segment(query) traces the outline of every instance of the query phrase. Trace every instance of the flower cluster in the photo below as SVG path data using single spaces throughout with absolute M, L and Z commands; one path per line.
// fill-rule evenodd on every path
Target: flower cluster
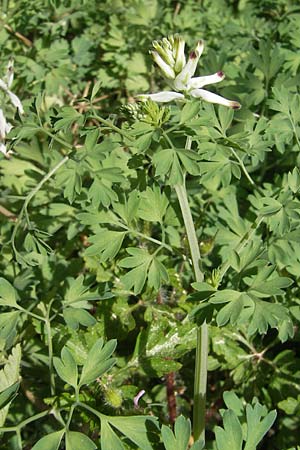
M 166 102 L 183 99 L 188 95 L 192 97 L 199 98 L 207 102 L 223 105 L 238 110 L 241 106 L 238 102 L 229 100 L 203 89 L 204 86 L 222 81 L 224 78 L 224 73 L 220 71 L 214 74 L 200 77 L 193 77 L 195 73 L 199 60 L 204 48 L 204 44 L 202 40 L 198 41 L 195 50 L 191 52 L 187 61 L 185 57 L 185 41 L 178 35 L 168 37 L 164 38 L 160 41 L 154 41 L 153 46 L 154 50 L 150 51 L 150 54 L 171 87 L 173 91 L 164 91 L 153 94 L 141 94 L 136 97 L 140 100 L 145 100 L 150 99 L 157 102 Z
M 8 64 L 6 74 L 4 79 L 0 79 L 0 88 L 4 93 L 4 94 L 8 96 L 13 106 L 17 108 L 20 114 L 23 114 L 24 112 L 22 104 L 20 100 L 10 89 L 13 82 L 14 73 L 13 70 L 13 62 L 11 59 Z M 0 152 L 4 154 L 4 155 L 8 155 L 9 153 L 7 150 L 5 143 L 6 136 L 13 126 L 7 121 L 2 108 L 0 108 Z
M 147 101 L 138 104 L 136 103 L 131 103 L 123 106 L 122 111 L 128 116 L 136 120 L 150 124 L 154 126 L 161 127 L 163 123 L 167 122 L 169 118 L 170 113 L 169 108 L 165 107 L 160 107 L 155 103 L 151 101 Z

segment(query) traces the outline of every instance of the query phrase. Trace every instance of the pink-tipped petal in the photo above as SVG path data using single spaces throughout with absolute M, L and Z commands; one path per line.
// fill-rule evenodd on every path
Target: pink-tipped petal
M 190 93 L 192 97 L 200 98 L 205 101 L 209 103 L 219 104 L 234 109 L 239 109 L 242 107 L 241 106 L 238 102 L 229 100 L 225 98 L 210 92 L 203 89 L 194 89 L 190 91 Z
M 141 94 L 136 96 L 138 100 L 144 101 L 149 100 L 156 102 L 164 103 L 167 102 L 174 100 L 184 99 L 184 95 L 176 92 L 170 91 L 163 91 L 158 93 L 152 94 Z
M 191 78 L 189 82 L 189 88 L 194 89 L 201 88 L 207 85 L 217 83 L 221 81 L 225 78 L 225 74 L 221 71 L 214 74 L 206 76 L 198 77 Z
M 133 402 L 134 403 L 134 407 L 137 408 L 139 407 L 138 403 L 140 399 L 145 393 L 146 392 L 143 388 L 143 390 L 139 391 L 137 395 L 134 397 Z
M 197 53 L 198 58 L 200 58 L 203 52 L 204 48 L 204 42 L 203 40 L 199 40 L 197 43 L 195 51 L 196 55 Z
M 174 81 L 174 86 L 176 90 L 187 90 L 190 80 L 193 76 L 196 70 L 198 63 L 200 57 L 203 51 L 204 44 L 202 40 L 198 42 L 195 51 L 192 51 L 189 56 L 189 58 L 182 70 L 177 76 Z

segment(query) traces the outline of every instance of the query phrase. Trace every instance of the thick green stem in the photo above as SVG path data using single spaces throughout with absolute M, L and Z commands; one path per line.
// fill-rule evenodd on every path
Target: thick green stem
M 205 322 L 197 330 L 196 356 L 195 361 L 194 399 L 193 422 L 193 433 L 195 441 L 200 439 L 204 441 L 205 439 L 205 417 L 207 374 L 208 340 L 208 328 Z M 202 282 L 204 278 L 203 273 L 200 267 L 201 258 L 198 241 L 190 208 L 189 206 L 187 193 L 185 183 L 184 184 L 175 186 L 176 193 L 178 198 L 184 222 L 189 244 L 192 262 L 196 281 L 198 282 Z M 187 137 L 186 149 L 190 149 L 191 145 L 191 140 Z

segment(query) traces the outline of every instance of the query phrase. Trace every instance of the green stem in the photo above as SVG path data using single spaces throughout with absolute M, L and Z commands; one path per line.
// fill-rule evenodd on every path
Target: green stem
M 101 123 L 105 125 L 112 130 L 116 131 L 119 134 L 131 141 L 134 141 L 134 138 L 124 131 L 109 121 L 105 119 L 104 119 L 96 114 L 89 116 L 89 118 L 95 119 L 99 121 Z
M 88 405 L 87 405 L 84 403 L 80 402 L 76 402 L 76 405 L 87 410 L 93 414 L 101 420 L 104 416 L 96 410 Z
M 52 302 L 49 303 L 47 310 L 47 314 L 45 322 L 47 332 L 48 346 L 48 362 L 50 381 L 50 391 L 52 396 L 56 395 L 55 394 L 55 380 L 53 362 L 53 350 L 52 335 L 50 317 L 50 311 Z
M 46 134 L 54 140 L 61 144 L 65 147 L 72 150 L 73 148 L 72 144 L 69 143 L 63 139 L 60 138 L 56 135 L 48 131 L 48 130 L 41 126 L 40 129 L 40 130 Z
M 169 245 L 164 242 L 163 242 L 145 234 L 138 231 L 130 228 L 125 225 L 121 224 L 123 223 L 118 223 L 118 226 L 123 229 L 134 235 L 139 236 L 144 239 L 152 242 L 160 246 L 164 247 L 164 248 L 172 253 L 174 252 L 174 249 Z
M 200 439 L 204 441 L 205 439 L 205 420 L 206 398 L 207 372 L 208 344 L 208 328 L 205 321 L 197 330 L 196 354 L 195 361 L 194 399 L 193 420 L 193 433 L 195 441 Z M 189 244 L 192 262 L 196 281 L 201 283 L 205 277 L 200 267 L 201 258 L 198 241 L 188 199 L 185 183 L 174 187 L 178 198 L 183 218 Z M 191 146 L 191 140 L 188 136 L 185 148 L 190 150 Z
M 25 309 L 21 307 L 18 307 L 19 310 L 27 315 L 28 315 L 38 320 L 43 321 L 45 322 L 46 320 L 45 318 L 29 311 L 28 311 Z
M 252 185 L 256 185 L 255 184 L 248 172 L 242 160 L 231 146 L 230 149 L 232 153 L 235 157 L 239 163 L 240 166 L 246 177 Z
M 195 274 L 195 278 L 197 282 L 202 282 L 204 278 L 203 274 L 200 268 L 201 255 L 200 254 L 199 246 L 195 230 L 187 195 L 185 184 L 181 185 L 175 185 L 175 189 L 179 202 L 189 243 L 190 250 L 193 267 Z
M 30 423 L 34 421 L 38 420 L 43 417 L 49 414 L 51 412 L 48 410 L 46 410 L 26 419 L 17 425 L 16 426 L 8 427 L 0 427 L 0 433 L 7 432 L 17 432 L 17 430 L 20 430 Z

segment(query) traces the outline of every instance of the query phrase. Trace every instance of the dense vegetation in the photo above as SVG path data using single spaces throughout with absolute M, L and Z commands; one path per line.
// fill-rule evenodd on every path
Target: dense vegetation
M 300 93 L 300 8 L 297 1 L 279 0 L 125 1 L 67 0 L 3 0 L 0 15 L 0 185 L 0 276 L 0 434 L 0 449 L 69 450 L 176 449 L 253 450 L 257 449 L 296 450 L 300 439 L 299 281 L 300 277 Z M 193 50 L 199 38 L 206 43 L 195 75 L 226 74 L 224 81 L 207 89 L 243 105 L 239 111 L 208 102 L 184 92 L 182 100 L 163 103 L 134 102 L 139 94 L 157 93 L 168 87 L 149 54 L 153 41 L 178 34 L 186 41 L 186 50 Z M 199 334 L 208 322 L 209 344 L 206 413 L 206 442 L 195 424 L 200 414 L 191 412 L 199 399 L 194 394 L 195 348 L 200 349 Z M 191 245 L 194 228 L 198 244 Z M 201 262 L 196 260 L 199 245 Z

